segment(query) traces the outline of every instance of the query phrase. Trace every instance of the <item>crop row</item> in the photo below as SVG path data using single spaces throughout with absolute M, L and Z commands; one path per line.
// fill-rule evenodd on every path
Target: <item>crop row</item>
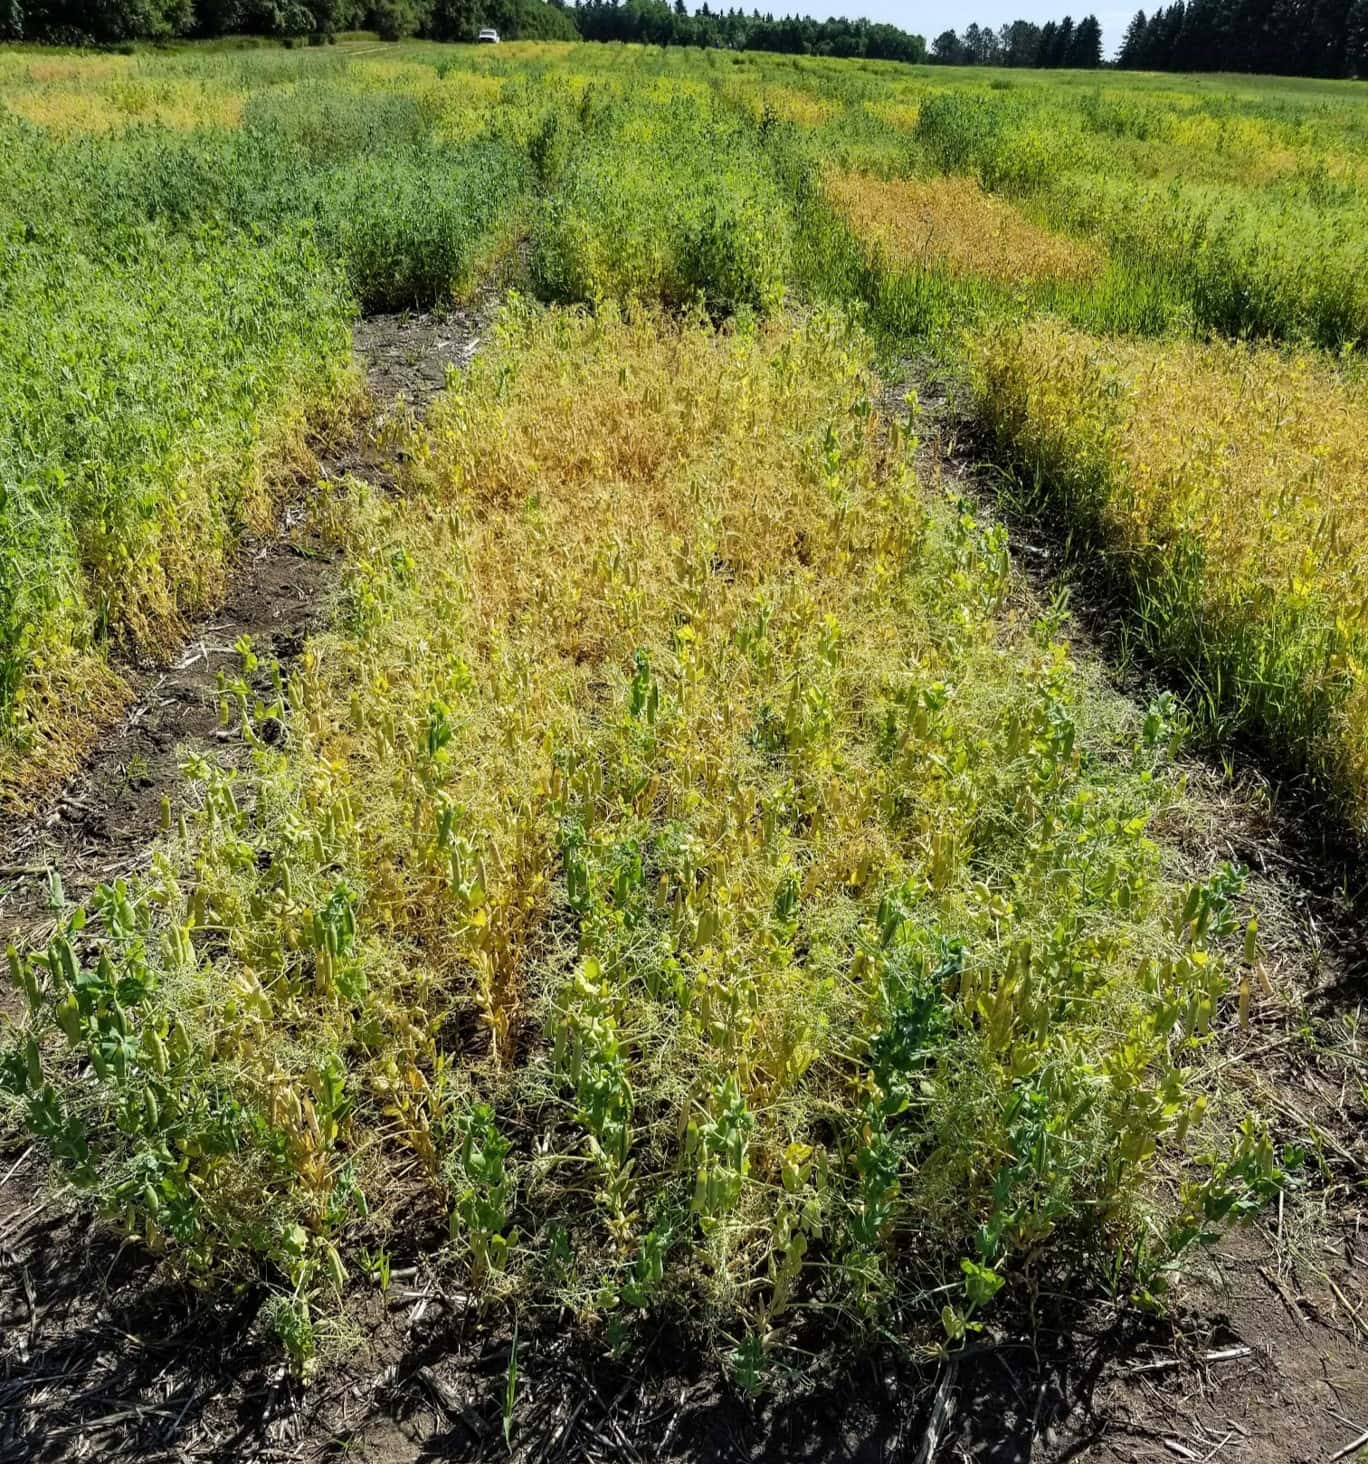
M 438 1211 L 481 1301 L 572 1311 L 623 1345 L 644 1318 L 677 1317 L 755 1387 L 817 1326 L 844 1317 L 846 1333 L 896 1323 L 912 1346 L 955 1342 L 1045 1268 L 1158 1292 L 1173 1254 L 1274 1183 L 1274 1149 L 1254 1121 L 1229 1140 L 1210 1121 L 1200 1055 L 1235 1012 L 1225 995 L 1259 959 L 1230 868 L 1188 887 L 1168 876 L 1147 825 L 1178 793 L 1171 705 L 1138 716 L 1079 675 L 1048 618 L 1019 624 L 1004 532 L 917 483 L 903 424 L 876 411 L 866 342 L 835 316 L 719 336 L 705 323 L 508 308 L 497 338 L 411 441 L 401 497 L 350 489 L 351 574 L 337 631 L 313 643 L 302 671 L 276 693 L 226 683 L 224 706 L 256 750 L 242 777 L 194 765 L 201 798 L 144 882 L 105 890 L 38 955 L 11 958 L 30 1016 L 4 1057 L 5 1083 L 67 1174 L 126 1230 L 206 1279 L 265 1269 L 279 1280 L 278 1331 L 302 1362 L 316 1343 L 314 1311 L 370 1261 L 355 1236 L 402 1206 Z M 1154 1183 L 1191 1144 L 1206 1158 L 1161 1204 Z M 268 716 L 287 728 L 282 746 L 255 737 Z

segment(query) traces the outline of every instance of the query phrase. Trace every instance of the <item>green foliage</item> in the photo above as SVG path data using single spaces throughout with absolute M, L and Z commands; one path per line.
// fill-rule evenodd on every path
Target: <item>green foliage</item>
M 369 312 L 426 306 L 469 288 L 476 267 L 525 183 L 528 160 L 503 143 L 479 143 L 459 151 L 429 146 L 369 158 L 332 177 L 319 180 L 313 209 L 316 236 L 325 250 L 341 259 L 350 289 L 362 309 Z
M 1255 195 L 1248 189 L 1173 183 L 1163 186 L 1129 178 L 1117 184 L 1092 173 L 1059 179 L 1048 207 L 1070 227 L 1106 237 L 1117 258 L 1131 265 L 1134 272 L 1153 271 L 1186 306 L 1196 326 L 1234 337 L 1259 336 L 1336 348 L 1368 341 L 1368 216 L 1361 195 L 1337 199 L 1328 207 L 1289 185 Z
M 782 301 L 789 260 L 788 208 L 766 169 L 751 133 L 707 102 L 681 99 L 653 105 L 620 105 L 597 119 L 591 133 L 572 154 L 554 194 L 544 206 L 533 228 L 531 266 L 538 292 L 551 300 L 656 299 L 680 307 L 700 298 L 708 308 L 725 314 L 747 307 L 764 313 Z
M 344 408 L 356 391 L 348 363 L 347 322 L 353 311 L 425 306 L 469 285 L 476 266 L 498 240 L 531 177 L 526 153 L 515 143 L 490 137 L 456 143 L 436 137 L 434 113 L 411 95 L 312 81 L 283 97 L 265 85 L 248 100 L 241 131 L 203 130 L 180 135 L 144 125 L 105 138 L 61 140 L 3 118 L 7 191 L 0 213 L 7 265 L 1 285 L 0 430 L 0 727 L 15 765 L 62 726 L 67 683 L 110 638 L 160 652 L 190 613 L 213 603 L 241 528 L 269 520 L 271 474 L 305 461 L 303 434 Z
M 289 230 L 244 252 L 238 237 L 207 230 L 182 238 L 149 225 L 120 239 L 104 256 L 52 248 L 51 240 L 11 236 L 0 323 L 1 399 L 0 472 L 5 510 L 0 526 L 0 667 L 0 716 L 11 730 L 23 732 L 35 670 L 114 632 L 157 646 L 182 610 L 205 604 L 217 588 L 225 559 L 241 523 L 261 515 L 260 436 L 340 399 L 345 385 L 346 297 L 307 236 Z
M 315 45 L 337 33 L 366 26 L 389 42 L 422 33 L 443 40 L 472 40 L 478 27 L 488 24 L 499 28 L 504 38 L 577 40 L 576 24 L 563 7 L 537 0 L 370 0 L 209 0 L 193 7 L 187 0 L 101 0 L 95 4 L 63 0 L 7 0 L 14 13 L 0 37 L 66 43 L 160 41 L 179 36 L 268 35 L 280 37 L 288 47 L 306 34 Z
M 28 39 L 66 42 L 119 42 L 141 39 L 159 40 L 188 32 L 193 22 L 193 9 L 187 0 L 85 0 L 22 0 L 16 34 Z
M 453 1151 L 448 1161 L 450 1186 L 455 1200 L 450 1223 L 452 1238 L 468 1250 L 477 1277 L 504 1269 L 515 1234 L 509 1228 L 514 1192 L 513 1182 L 505 1164 L 511 1146 L 497 1129 L 493 1110 L 486 1104 L 477 1104 L 456 1120 Z

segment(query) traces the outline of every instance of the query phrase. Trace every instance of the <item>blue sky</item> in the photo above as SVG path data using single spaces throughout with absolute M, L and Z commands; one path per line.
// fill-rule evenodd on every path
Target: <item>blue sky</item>
M 739 0 L 749 9 L 758 4 L 761 10 L 779 13 L 807 13 L 823 19 L 829 14 L 858 15 L 891 23 L 926 37 L 928 44 L 946 28 L 962 31 L 970 22 L 997 27 L 1020 18 L 1040 23 L 1072 14 L 1075 20 L 1089 13 L 1096 14 L 1104 33 L 1104 53 L 1110 57 L 1118 47 L 1129 20 L 1143 0 L 1127 8 L 1103 8 L 1078 0 L 1058 2 L 1047 0 L 921 0 L 914 4 L 891 0 L 852 0 L 848 5 L 839 0 L 787 0 Z M 735 0 L 723 0 L 728 5 Z

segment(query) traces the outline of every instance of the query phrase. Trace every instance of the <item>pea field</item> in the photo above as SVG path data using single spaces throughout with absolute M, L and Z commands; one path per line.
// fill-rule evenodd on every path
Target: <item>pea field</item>
M 1368 100 L 1364 83 L 953 68 L 597 44 L 387 45 L 359 35 L 314 48 L 188 44 L 127 54 L 0 48 L 0 843 L 9 975 L 0 1032 L 0 1251 L 28 1281 L 0 1285 L 0 1456 L 246 1457 L 197 1401 L 199 1381 L 87 1358 L 84 1394 L 34 1338 L 59 1308 L 15 1258 L 32 1215 L 64 1216 L 32 1255 L 108 1245 L 85 1289 L 125 1339 L 153 1287 L 187 1334 L 292 1401 L 274 1457 L 799 1458 L 775 1420 L 898 1370 L 881 1457 L 948 1459 L 996 1414 L 1034 1458 L 1067 1458 L 1069 1410 L 1030 1372 L 1021 1406 L 984 1400 L 1087 1330 L 1128 1337 L 1122 1366 L 1175 1389 L 1190 1370 L 1244 1369 L 1237 1426 L 1153 1424 L 1146 1457 L 1308 1459 L 1368 1443 L 1357 1205 L 1368 1174 L 1358 862 L 1368 816 Z M 284 652 L 235 626 L 223 605 L 280 534 L 314 587 L 309 630 Z M 159 677 L 214 653 L 204 730 L 167 737 L 168 779 L 107 750 L 155 704 Z M 433 393 L 381 401 L 365 341 L 414 319 L 466 334 Z M 82 771 L 102 756 L 157 814 L 145 836 L 79 822 Z M 684 1376 L 778 1453 L 728 1452 L 696 1417 L 678 1428 Z M 1221 1280 L 1241 1258 L 1294 1351 L 1246 1335 Z M 1306 1369 L 1291 1412 L 1259 1413 L 1269 1376 Z M 423 1435 L 402 1388 L 445 1422 Z

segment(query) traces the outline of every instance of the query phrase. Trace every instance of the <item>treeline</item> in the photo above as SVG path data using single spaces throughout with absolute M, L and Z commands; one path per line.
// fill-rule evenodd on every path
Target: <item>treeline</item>
M 840 18 L 818 21 L 807 17 L 711 10 L 706 0 L 694 14 L 679 0 L 591 0 L 571 7 L 562 0 L 319 0 L 0 0 L 0 38 L 109 44 L 139 40 L 248 34 L 323 39 L 342 30 L 369 28 L 386 38 L 416 35 L 438 40 L 472 40 L 480 26 L 494 26 L 505 39 L 578 39 L 721 48 L 918 62 L 926 59 L 926 40 L 892 25 Z
M 0 0 L 0 37 L 77 44 L 115 44 L 147 39 L 206 38 L 235 34 L 324 39 L 340 31 L 365 27 L 389 39 L 418 34 L 441 40 L 470 40 L 481 26 L 492 25 L 510 37 L 574 40 L 578 34 L 569 12 L 539 0 Z
M 1102 65 L 1102 31 L 1096 16 L 1088 15 L 1076 24 L 1071 17 L 1039 25 L 1026 20 L 1017 20 L 996 30 L 971 23 L 961 36 L 953 30 L 943 31 L 933 42 L 930 60 L 939 64 L 1047 68 L 1096 68 Z
M 1141 9 L 1131 21 L 1116 61 L 1120 67 L 1164 71 L 1240 71 L 1335 78 L 1368 76 L 1368 0 L 1187 0 L 1177 1 L 1148 15 Z
M 889 24 L 839 18 L 822 21 L 800 16 L 781 17 L 736 9 L 712 11 L 706 0 L 692 15 L 682 0 L 671 5 L 665 0 L 582 0 L 573 12 L 580 33 L 586 40 L 639 42 L 648 44 L 714 47 L 795 54 L 884 59 L 916 63 L 926 60 L 925 38 Z

